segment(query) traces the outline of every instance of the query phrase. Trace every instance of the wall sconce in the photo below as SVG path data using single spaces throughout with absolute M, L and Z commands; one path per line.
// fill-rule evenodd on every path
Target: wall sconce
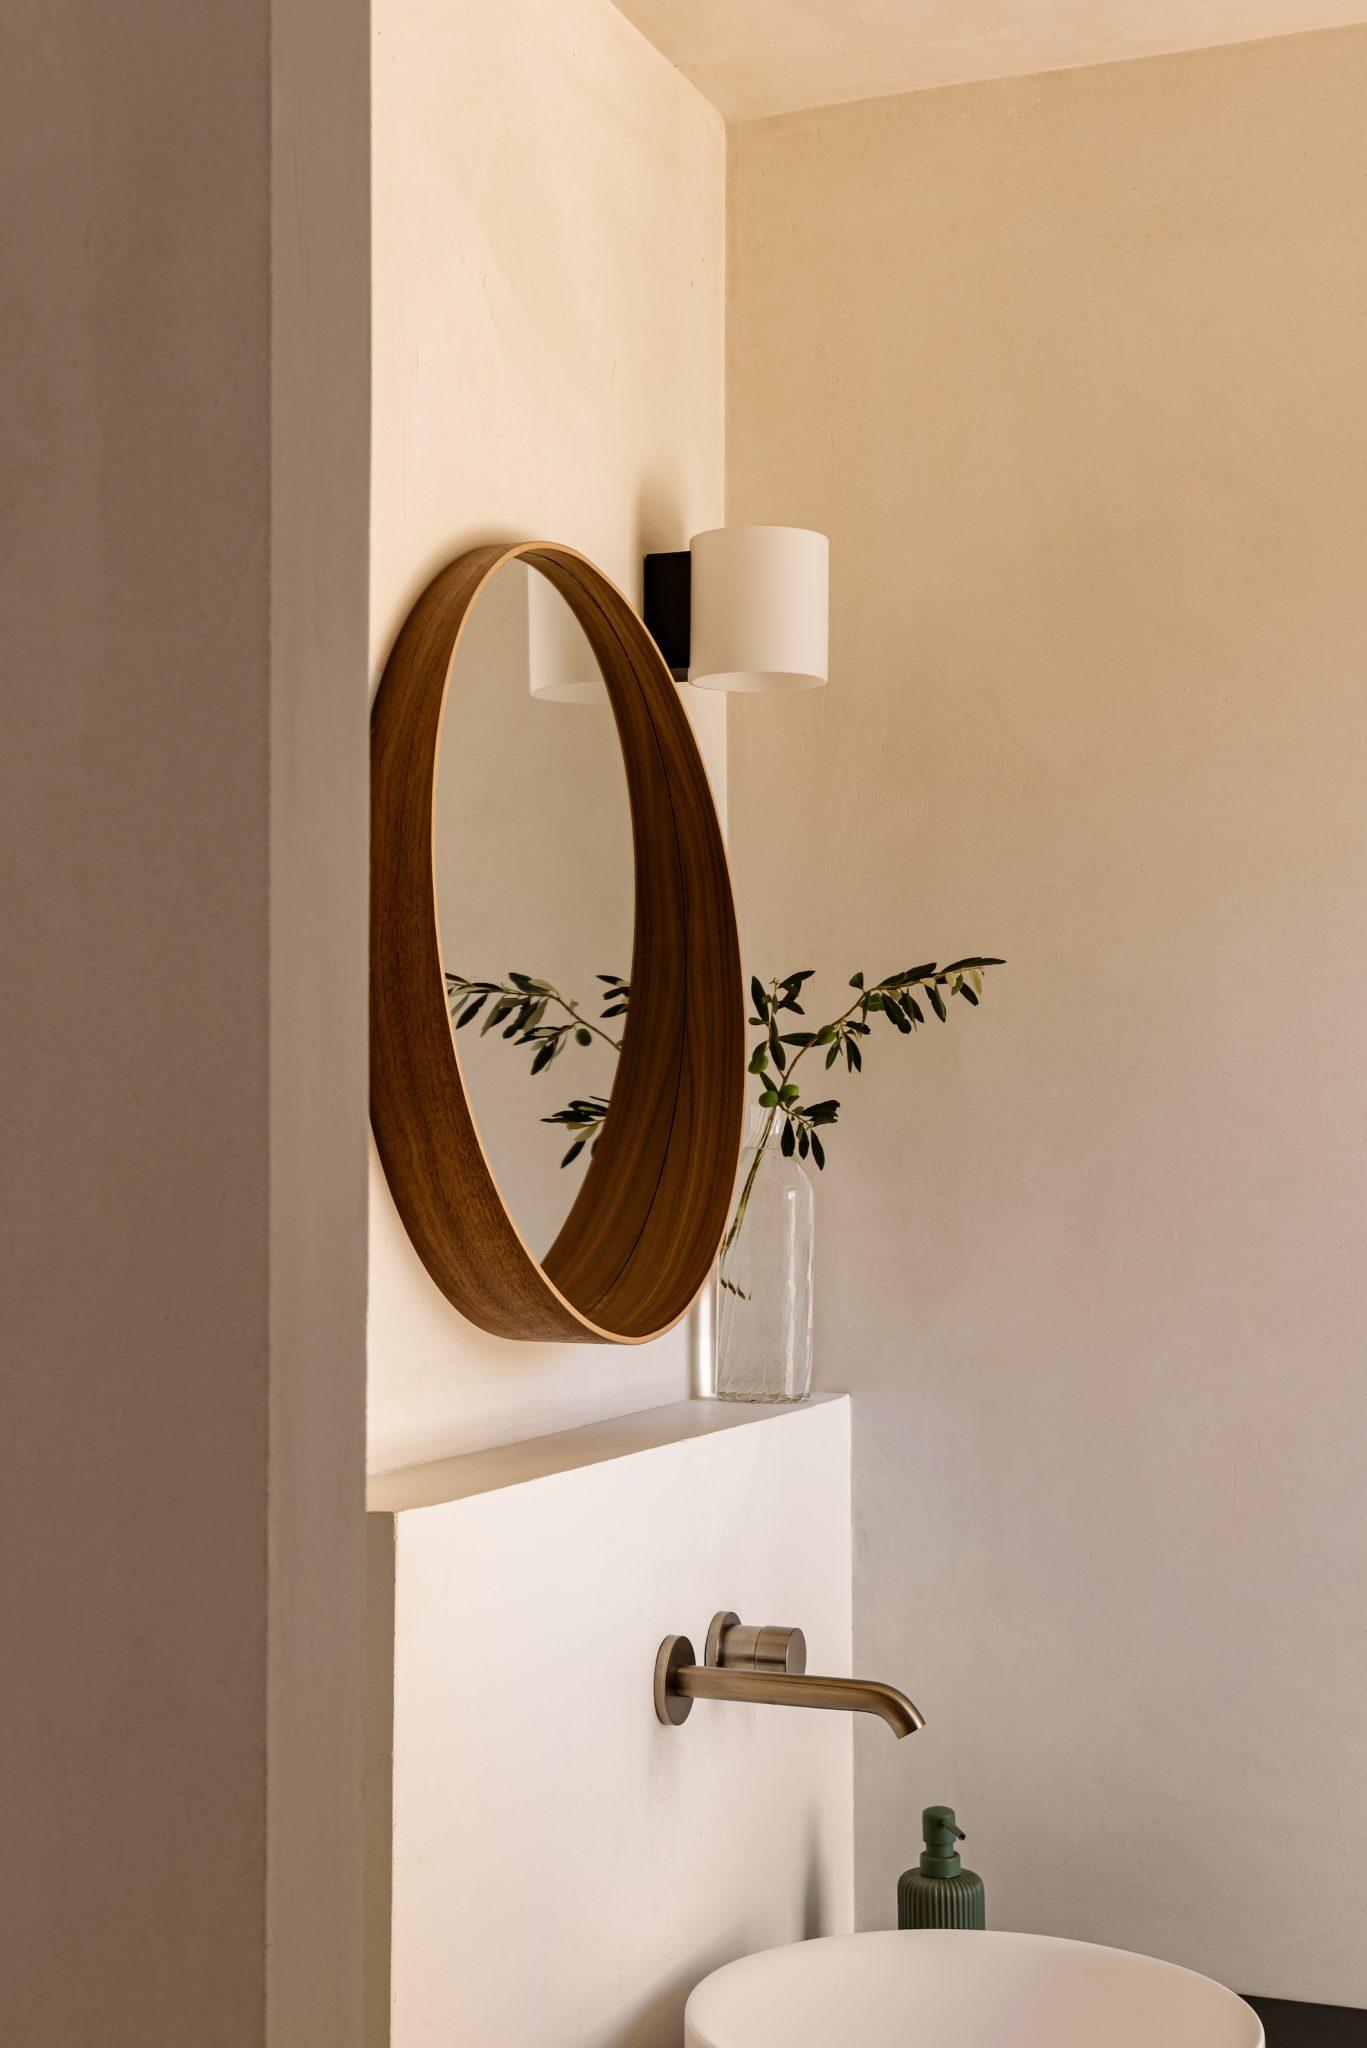
M 694 536 L 688 550 L 646 555 L 643 617 L 676 678 L 698 687 L 744 693 L 785 692 L 825 685 L 828 674 L 829 544 L 826 535 L 795 527 L 756 525 L 717 528 Z

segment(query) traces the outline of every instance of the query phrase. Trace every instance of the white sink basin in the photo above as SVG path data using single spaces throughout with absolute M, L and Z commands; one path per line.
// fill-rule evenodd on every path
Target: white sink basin
M 1208 1978 L 1153 1958 L 1074 1941 L 1005 1932 L 915 1931 L 828 1937 L 758 1953 L 723 1967 L 696 1986 L 685 2013 L 685 2048 L 1263 2048 L 1264 2034 L 1256 2014 L 1236 1995 Z

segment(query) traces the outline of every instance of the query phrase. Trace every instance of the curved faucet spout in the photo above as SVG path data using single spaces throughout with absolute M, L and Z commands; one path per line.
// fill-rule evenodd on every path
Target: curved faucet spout
M 882 1719 L 900 1739 L 924 1727 L 924 1718 L 916 1706 L 899 1690 L 881 1682 L 765 1671 L 732 1670 L 688 1663 L 675 1665 L 669 1676 L 669 1691 L 685 1700 L 703 1699 L 757 1703 L 813 1709 L 870 1713 Z

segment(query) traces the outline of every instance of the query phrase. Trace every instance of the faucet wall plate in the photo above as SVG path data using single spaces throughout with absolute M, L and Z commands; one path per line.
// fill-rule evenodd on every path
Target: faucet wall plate
M 689 1717 L 694 1701 L 677 1690 L 677 1674 L 682 1668 L 696 1664 L 696 1654 L 690 1639 L 681 1635 L 671 1635 L 664 1639 L 657 1654 L 654 1677 L 654 1702 L 657 1718 L 666 1725 L 680 1726 Z

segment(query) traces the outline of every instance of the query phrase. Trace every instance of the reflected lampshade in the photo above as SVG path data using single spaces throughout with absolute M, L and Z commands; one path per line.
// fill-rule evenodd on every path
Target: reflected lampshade
M 689 682 L 697 687 L 735 692 L 785 692 L 824 685 L 828 676 L 829 542 L 824 534 L 791 526 L 755 525 L 722 527 L 695 535 L 691 542 L 691 636 Z
M 531 696 L 540 700 L 570 703 L 593 703 L 607 706 L 608 697 L 595 656 L 571 609 L 547 578 L 531 568 L 527 573 L 528 613 L 527 665 Z

